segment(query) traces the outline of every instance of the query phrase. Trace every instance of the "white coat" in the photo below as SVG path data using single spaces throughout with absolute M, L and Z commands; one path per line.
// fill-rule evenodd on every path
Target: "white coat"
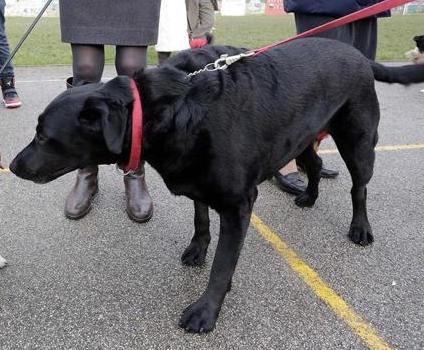
M 163 52 L 170 52 L 184 50 L 190 48 L 187 27 L 187 14 L 185 0 L 162 0 L 161 4 L 159 24 L 158 41 L 155 47 L 156 51 Z

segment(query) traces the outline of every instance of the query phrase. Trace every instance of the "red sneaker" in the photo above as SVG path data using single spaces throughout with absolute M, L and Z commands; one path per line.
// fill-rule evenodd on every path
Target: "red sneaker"
M 5 78 L 0 80 L 0 85 L 2 90 L 3 98 L 3 102 L 6 108 L 16 108 L 21 107 L 22 103 L 16 91 L 15 86 L 14 78 Z

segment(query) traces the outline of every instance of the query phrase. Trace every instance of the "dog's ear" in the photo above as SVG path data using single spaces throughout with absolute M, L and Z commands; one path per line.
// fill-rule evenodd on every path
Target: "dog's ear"
M 123 149 L 124 142 L 130 110 L 129 109 L 132 102 L 132 95 L 129 89 L 129 82 L 128 78 L 119 77 L 112 80 L 103 86 L 86 100 L 85 104 L 79 116 L 79 120 L 82 127 L 86 132 L 93 133 L 102 133 L 107 147 L 109 151 L 115 154 L 121 154 Z
M 156 103 L 160 103 L 162 105 L 174 102 L 177 99 L 186 95 L 190 89 L 191 85 L 186 73 L 169 65 L 165 64 L 163 66 L 151 69 L 145 69 L 140 76 L 142 82 L 141 86 L 145 88 L 150 100 Z

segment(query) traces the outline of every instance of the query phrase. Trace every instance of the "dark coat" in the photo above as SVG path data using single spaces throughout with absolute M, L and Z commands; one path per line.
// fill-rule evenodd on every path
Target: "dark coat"
M 205 37 L 206 34 L 211 32 L 214 24 L 214 6 L 215 6 L 211 0 L 186 0 L 187 13 L 188 25 L 188 30 L 190 38 L 198 38 Z
M 106 44 L 128 46 L 144 46 L 156 44 L 157 40 L 160 8 L 161 0 L 127 0 L 123 1 L 107 0 L 60 0 L 60 18 L 62 41 L 77 44 Z
M 324 15 L 334 17 L 341 17 L 382 1 L 383 0 L 284 0 L 284 7 L 286 12 L 292 12 L 306 14 Z M 381 15 L 387 15 L 390 13 L 386 12 Z

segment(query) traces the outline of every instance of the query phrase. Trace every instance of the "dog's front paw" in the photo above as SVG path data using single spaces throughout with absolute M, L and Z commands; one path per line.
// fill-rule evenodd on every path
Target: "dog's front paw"
M 196 241 L 194 241 L 190 243 L 190 244 L 185 250 L 181 257 L 181 260 L 184 265 L 191 266 L 200 266 L 204 264 L 205 262 L 207 251 L 207 245 L 206 247 L 200 243 Z
M 219 310 L 217 307 L 212 305 L 207 299 L 202 297 L 196 302 L 191 305 L 185 309 L 181 317 L 179 322 L 179 326 L 189 332 L 196 333 L 210 332 L 214 329 L 216 321 L 218 316 Z
M 315 204 L 317 197 L 318 196 L 312 196 L 306 192 L 304 192 L 300 194 L 295 198 L 295 203 L 297 206 L 302 208 L 307 207 L 311 207 Z
M 371 228 L 367 225 L 362 227 L 360 226 L 352 226 L 350 227 L 349 236 L 350 240 L 356 244 L 363 246 L 366 246 L 372 243 L 374 240 L 371 230 Z

